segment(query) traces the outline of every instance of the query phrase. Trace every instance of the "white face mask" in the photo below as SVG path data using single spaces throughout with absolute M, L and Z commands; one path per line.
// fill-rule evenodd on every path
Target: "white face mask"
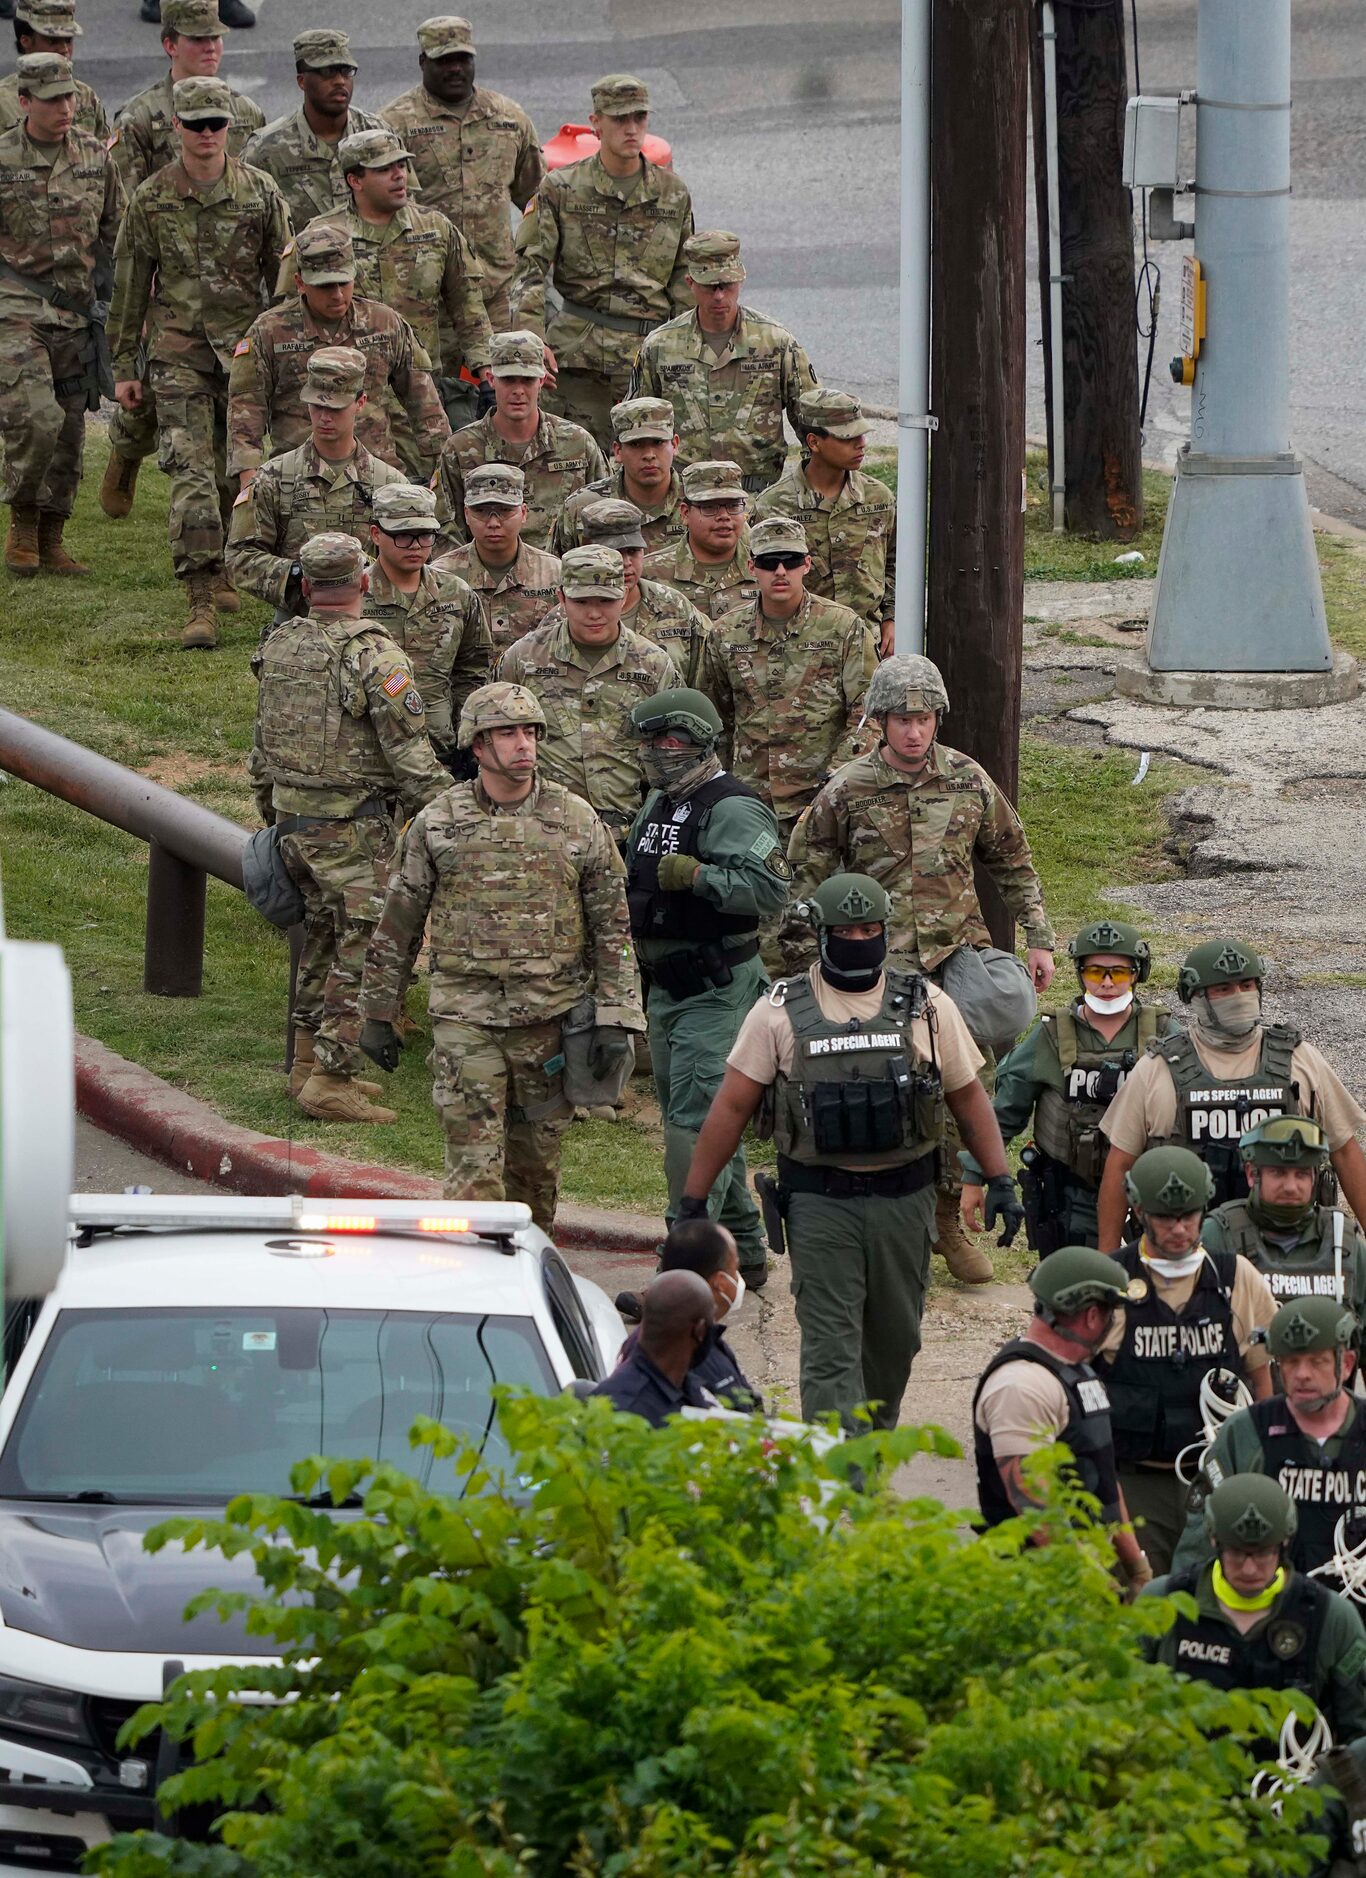
M 726 1307 L 723 1316 L 717 1321 L 729 1324 L 736 1318 L 743 1304 L 747 1288 L 743 1275 L 738 1272 L 730 1279 L 735 1288 L 734 1293 Z
M 1198 1245 L 1191 1253 L 1179 1258 L 1166 1258 L 1152 1254 L 1145 1241 L 1142 1250 L 1142 1256 L 1145 1263 L 1161 1276 L 1172 1279 L 1189 1276 L 1198 1271 L 1203 1262 L 1205 1255 L 1203 1248 Z
M 1098 1014 L 1108 1016 L 1117 1014 L 1127 1009 L 1134 1001 L 1133 989 L 1127 989 L 1108 998 L 1099 995 L 1089 990 L 1084 991 L 1084 1003 L 1089 1009 Z

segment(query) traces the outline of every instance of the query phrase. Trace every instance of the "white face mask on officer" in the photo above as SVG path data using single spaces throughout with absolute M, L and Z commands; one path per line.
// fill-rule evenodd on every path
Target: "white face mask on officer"
M 740 1312 L 747 1290 L 746 1282 L 742 1274 L 737 1271 L 735 1274 L 717 1273 L 716 1277 L 726 1277 L 734 1288 L 733 1294 L 718 1318 L 718 1323 L 730 1324 Z M 718 1297 L 718 1304 L 723 1303 L 722 1299 Z
M 1088 988 L 1083 995 L 1085 1005 L 1092 1011 L 1100 1015 L 1109 1016 L 1121 1013 L 1129 1008 L 1134 1002 L 1134 994 L 1132 988 L 1127 988 L 1108 997 L 1097 994 Z

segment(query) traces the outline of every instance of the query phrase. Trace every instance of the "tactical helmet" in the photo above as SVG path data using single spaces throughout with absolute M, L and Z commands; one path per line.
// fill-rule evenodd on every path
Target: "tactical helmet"
M 1125 1191 L 1130 1204 L 1146 1216 L 1173 1217 L 1205 1210 L 1214 1196 L 1215 1184 L 1209 1168 L 1195 1153 L 1178 1145 L 1148 1149 L 1137 1158 L 1125 1176 Z
M 1250 1473 L 1226 1476 L 1205 1498 L 1202 1518 L 1207 1536 L 1213 1548 L 1236 1547 L 1257 1550 L 1288 1545 L 1297 1530 L 1298 1518 L 1295 1503 L 1279 1482 L 1267 1475 Z
M 897 655 L 881 661 L 869 681 L 865 696 L 865 716 L 870 719 L 885 717 L 888 713 L 905 714 L 921 711 L 949 712 L 949 700 L 944 680 L 937 666 L 924 655 Z
M 1091 1304 L 1122 1305 L 1126 1296 L 1127 1276 L 1113 1258 L 1093 1248 L 1082 1246 L 1066 1246 L 1048 1255 L 1036 1266 L 1029 1279 L 1038 1313 L 1050 1322 L 1057 1316 L 1079 1312 Z
M 1126 923 L 1102 918 L 1081 929 L 1068 944 L 1068 955 L 1079 967 L 1086 958 L 1099 954 L 1109 954 L 1129 958 L 1135 964 L 1137 981 L 1140 985 L 1148 979 L 1151 967 L 1151 952 L 1147 941 L 1141 937 L 1136 927 Z
M 1337 1300 L 1327 1294 L 1290 1299 L 1277 1310 L 1268 1327 L 1266 1337 L 1268 1350 L 1275 1359 L 1323 1350 L 1343 1351 L 1351 1344 L 1356 1328 L 1355 1317 Z
M 1321 1169 L 1329 1163 L 1329 1149 L 1322 1126 L 1313 1118 L 1298 1116 L 1274 1116 L 1246 1130 L 1239 1140 L 1239 1154 L 1245 1164 L 1263 1166 L 1304 1167 Z
M 1216 939 L 1204 942 L 1192 949 L 1183 961 L 1177 980 L 1178 995 L 1183 1003 L 1189 1003 L 1196 992 L 1250 978 L 1261 980 L 1266 972 L 1260 953 L 1242 941 Z
M 682 732 L 703 750 L 710 749 L 722 733 L 723 725 L 715 706 L 703 693 L 693 688 L 677 687 L 664 690 L 635 704 L 631 712 L 632 729 L 641 737 L 655 737 L 671 731 Z
M 519 684 L 501 682 L 487 684 L 470 693 L 461 708 L 457 737 L 457 749 L 471 749 L 476 734 L 494 729 L 530 725 L 536 729 L 539 738 L 544 736 L 547 724 L 542 706 L 530 690 Z
M 840 873 L 830 877 L 811 893 L 803 904 L 808 920 L 818 928 L 886 921 L 890 918 L 891 900 L 885 888 L 869 876 L 861 873 Z

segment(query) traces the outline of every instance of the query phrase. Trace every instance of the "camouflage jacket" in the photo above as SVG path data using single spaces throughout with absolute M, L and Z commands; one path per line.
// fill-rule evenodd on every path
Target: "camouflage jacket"
M 285 603 L 293 564 L 302 545 L 318 532 L 335 531 L 352 534 L 368 550 L 374 488 L 408 479 L 358 444 L 352 457 L 340 465 L 323 461 L 311 440 L 271 460 L 238 496 L 233 507 L 225 559 L 235 582 L 276 608 Z
M 93 299 L 93 278 L 97 264 L 109 265 L 126 205 L 122 185 L 101 141 L 74 127 L 60 146 L 36 146 L 22 126 L 0 134 L 0 260 L 13 271 L 61 290 L 82 302 Z M 65 330 L 82 329 L 89 321 L 81 313 L 50 306 L 40 295 L 0 279 L 0 320 L 32 322 Z
M 471 691 L 486 682 L 491 662 L 491 644 L 488 628 L 476 596 L 466 582 L 453 574 L 439 575 L 429 567 L 423 568 L 418 590 L 409 596 L 393 586 L 376 561 L 370 571 L 370 587 L 364 605 L 364 615 L 382 625 L 407 656 L 425 706 L 428 733 L 438 757 L 444 760 L 455 754 L 455 729 L 462 704 Z
M 982 863 L 1031 946 L 1050 949 L 1054 943 L 1029 845 L 1015 810 L 981 767 L 968 756 L 935 743 L 927 770 L 915 779 L 890 767 L 880 749 L 846 765 L 823 787 L 794 830 L 788 850 L 794 873 L 794 902 L 837 871 L 865 872 L 881 882 L 893 897 L 889 950 L 908 955 L 929 971 L 960 946 L 992 944 L 974 884 L 974 862 Z
M 101 100 L 90 86 L 75 79 L 77 105 L 74 127 L 87 133 L 107 147 L 111 134 L 110 122 Z M 19 103 L 17 73 L 10 73 L 0 80 L 0 134 L 24 123 L 24 114 Z
M 145 322 L 150 358 L 206 370 L 230 364 L 235 346 L 272 292 L 282 250 L 290 236 L 288 210 L 276 184 L 269 177 L 230 158 L 218 183 L 198 189 L 177 160 L 137 187 L 118 237 L 108 335 L 116 380 L 137 378 L 136 357 Z
M 626 905 L 624 868 L 608 831 L 586 802 L 554 783 L 538 778 L 527 800 L 515 805 L 492 804 L 478 781 L 452 786 L 417 815 L 407 830 L 366 960 L 361 1006 L 365 1017 L 392 1021 L 398 1010 L 411 952 L 430 919 L 430 1013 L 496 1029 L 551 1021 L 590 993 L 596 998 L 598 1023 L 640 1031 L 645 1028 Z
M 831 504 L 808 484 L 801 465 L 797 463 L 756 499 L 752 520 L 780 513 L 799 519 L 805 530 L 813 563 L 806 584 L 813 591 L 846 604 L 875 626 L 895 615 L 895 497 L 884 483 L 863 471 L 849 472 L 843 490 Z
M 516 237 L 517 263 L 511 287 L 514 325 L 531 329 L 548 339 L 560 367 L 615 374 L 633 367 L 643 334 L 690 305 L 681 248 L 693 231 L 692 203 L 687 188 L 675 174 L 643 160 L 639 179 L 613 179 L 596 155 L 550 173 L 522 222 Z M 563 300 L 630 322 L 632 331 L 600 324 L 564 308 L 546 324 L 547 279 Z
M 265 458 L 265 437 L 269 434 L 273 455 L 295 447 L 311 436 L 307 409 L 301 398 L 309 355 L 319 347 L 352 346 L 366 355 L 366 402 L 357 419 L 356 434 L 369 450 L 388 461 L 395 457 L 387 393 L 391 390 L 409 416 L 413 433 L 433 467 L 451 431 L 427 365 L 427 356 L 405 319 L 377 301 L 357 297 L 341 321 L 325 324 L 316 320 L 301 297 L 295 296 L 260 314 L 234 347 L 229 380 L 228 467 L 232 476 L 259 466 Z
M 305 615 L 274 627 L 251 657 L 260 684 L 249 771 L 263 819 L 295 814 L 345 819 L 376 794 L 397 795 L 408 814 L 413 814 L 446 787 L 447 773 L 437 764 L 427 734 L 424 708 L 407 658 L 386 633 L 366 619 Z
M 550 550 L 562 557 L 571 547 L 582 545 L 584 539 L 580 519 L 582 510 L 593 502 L 607 498 L 630 501 L 642 511 L 641 530 L 648 554 L 681 540 L 686 532 L 679 507 L 682 497 L 682 482 L 677 470 L 672 471 L 667 494 L 663 503 L 652 505 L 641 504 L 626 492 L 624 466 L 615 461 L 608 464 L 606 476 L 598 478 L 567 496 L 555 520 L 550 536 Z
M 867 625 L 848 608 L 808 593 L 792 619 L 778 623 L 763 616 L 758 600 L 725 615 L 712 629 L 705 652 L 703 689 L 716 704 L 726 730 L 719 754 L 728 769 L 769 802 L 785 831 L 837 766 L 876 747 L 876 731 L 859 732 L 863 694 L 879 659 L 876 643 Z
M 704 648 L 713 629 L 708 621 L 682 593 L 657 581 L 642 580 L 637 584 L 635 605 L 621 616 L 621 626 L 643 637 L 667 653 L 682 676 L 682 684 L 705 689 Z M 561 601 L 556 603 L 540 623 L 544 629 L 559 628 L 567 618 Z
M 129 196 L 140 184 L 180 156 L 179 139 L 173 127 L 173 82 L 168 72 L 162 79 L 130 100 L 116 113 L 110 147 Z M 228 155 L 240 159 L 251 136 L 265 124 L 264 114 L 252 100 L 236 92 L 232 93 L 233 120 L 228 133 Z
M 619 840 L 644 800 L 645 781 L 639 758 L 639 741 L 630 727 L 630 709 L 642 699 L 683 682 L 669 655 L 636 633 L 624 629 L 612 646 L 600 649 L 577 646 L 564 619 L 558 626 L 547 621 L 503 652 L 497 666 L 496 679 L 525 685 L 540 701 L 547 719 L 547 732 L 541 746 L 541 773 L 588 801 Z
M 464 517 L 464 481 L 470 470 L 483 463 L 498 462 L 514 464 L 523 471 L 528 513 L 522 532 L 523 543 L 545 550 L 555 517 L 566 497 L 592 479 L 606 476 L 606 463 L 593 437 L 584 429 L 565 418 L 542 411 L 534 437 L 526 445 L 506 442 L 494 427 L 494 411 L 483 418 L 455 432 L 444 448 L 435 483 L 443 544 L 453 546 L 469 538 Z
M 557 557 L 531 547 L 523 540 L 511 565 L 499 571 L 486 568 L 472 543 L 464 543 L 430 563 L 437 574 L 455 573 L 465 580 L 476 593 L 490 632 L 494 657 L 541 623 L 558 601 L 560 563 Z
M 818 381 L 804 348 L 785 328 L 752 309 L 741 306 L 737 323 L 720 357 L 709 350 L 695 308 L 658 328 L 642 342 L 628 395 L 662 398 L 674 405 L 680 464 L 717 459 L 737 461 L 750 490 L 762 490 L 782 474 L 787 448 L 783 428 L 784 413 L 799 439 L 798 403 Z
M 727 613 L 758 598 L 758 586 L 748 566 L 750 552 L 748 528 L 742 531 L 733 559 L 723 564 L 714 565 L 697 563 L 686 538 L 646 556 L 643 573 L 647 579 L 670 586 L 690 600 L 705 617 L 714 622 Z
M 442 104 L 419 85 L 384 107 L 381 119 L 398 132 L 412 156 L 424 206 L 442 211 L 459 227 L 484 267 L 487 291 L 498 290 L 509 280 L 514 264 L 510 204 L 524 211 L 545 178 L 544 157 L 531 120 L 510 98 L 478 86 L 462 113 Z
M 349 211 L 352 200 L 338 160 L 339 142 L 327 142 L 316 135 L 301 108 L 267 124 L 252 134 L 242 152 L 243 161 L 270 174 L 279 186 L 289 208 L 292 225 L 297 232 L 309 222 L 336 208 Z M 378 117 L 354 108 L 349 110 L 343 137 L 381 127 Z
M 463 362 L 475 373 L 489 366 L 491 333 L 482 293 L 482 267 L 464 237 L 443 213 L 408 203 L 383 227 L 370 223 L 351 210 L 327 212 L 315 219 L 346 230 L 351 236 L 356 264 L 356 292 L 388 306 L 410 324 L 437 372 L 454 376 Z M 278 288 L 281 295 L 297 292 L 295 255 L 292 243 L 282 266 Z M 458 349 L 453 359 L 443 360 L 441 336 L 443 317 L 454 333 Z

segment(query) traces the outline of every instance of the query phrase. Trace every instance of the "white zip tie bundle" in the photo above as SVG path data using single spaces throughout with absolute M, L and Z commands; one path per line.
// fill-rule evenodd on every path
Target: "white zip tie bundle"
M 1366 1531 L 1355 1546 L 1347 1544 L 1347 1514 L 1338 1517 L 1334 1531 L 1332 1556 L 1321 1565 L 1310 1570 L 1308 1576 L 1336 1577 L 1340 1582 L 1342 1593 L 1358 1603 L 1366 1606 Z
M 1182 1485 L 1189 1487 L 1195 1484 L 1204 1456 L 1224 1421 L 1237 1410 L 1250 1404 L 1252 1398 L 1246 1383 L 1227 1368 L 1219 1367 L 1206 1372 L 1201 1381 L 1199 1401 L 1203 1430 L 1202 1438 L 1183 1449 L 1176 1459 L 1175 1472 Z M 1221 1384 L 1226 1393 L 1220 1391 Z
M 1259 1769 L 1249 1790 L 1253 1799 L 1274 1800 L 1275 1796 L 1306 1782 L 1314 1776 L 1319 1758 L 1333 1747 L 1332 1731 L 1322 1713 L 1318 1710 L 1305 1738 L 1301 1739 L 1299 1718 L 1293 1711 L 1285 1717 L 1280 1733 L 1278 1761 Z

